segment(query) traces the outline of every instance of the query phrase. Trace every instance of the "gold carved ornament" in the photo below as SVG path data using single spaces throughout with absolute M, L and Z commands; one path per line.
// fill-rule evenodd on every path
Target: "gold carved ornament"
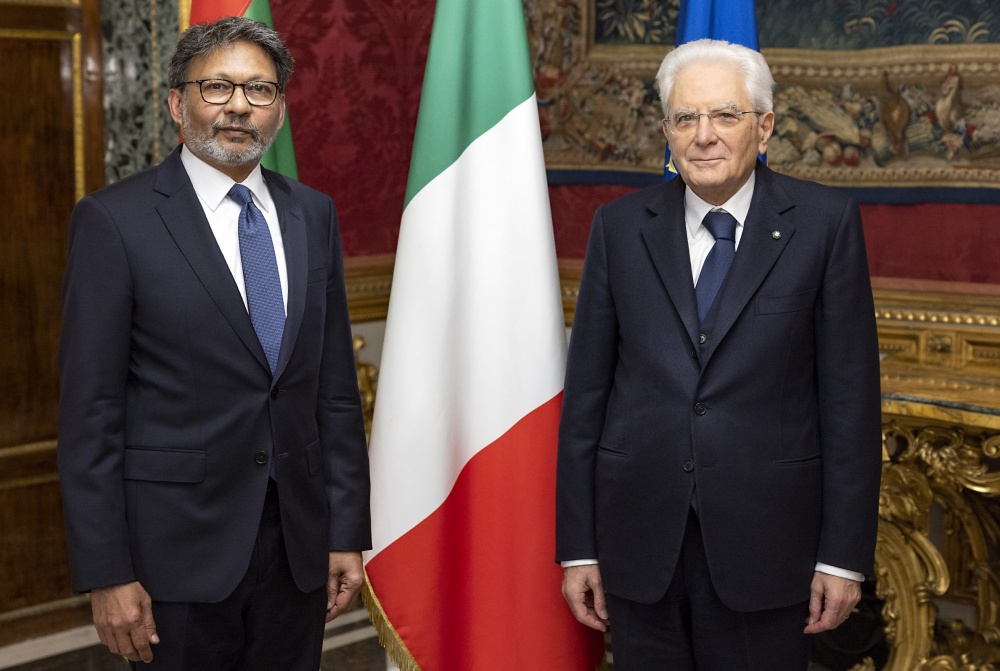
M 991 550 L 1000 538 L 1000 529 L 983 501 L 1000 493 L 1000 474 L 990 472 L 988 461 L 1000 453 L 1000 436 L 984 437 L 952 426 L 916 426 L 892 420 L 883 427 L 884 462 L 879 511 L 880 518 L 876 563 L 877 594 L 884 602 L 882 613 L 891 649 L 886 671 L 997 671 L 1000 658 L 998 616 L 1000 581 L 991 564 Z M 938 612 L 934 597 L 945 597 L 974 603 L 978 615 L 974 630 L 958 619 L 935 628 Z M 938 547 L 931 540 L 931 512 L 934 505 L 941 506 L 943 537 Z M 874 668 L 868 659 L 851 671 Z

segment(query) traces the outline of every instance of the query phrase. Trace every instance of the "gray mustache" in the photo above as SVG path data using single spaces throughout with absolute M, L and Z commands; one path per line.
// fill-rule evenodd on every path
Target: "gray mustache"
M 260 141 L 260 132 L 259 127 L 242 119 L 237 116 L 232 116 L 215 121 L 212 126 L 213 130 L 213 135 L 217 134 L 223 127 L 237 127 L 250 133 L 254 141 Z

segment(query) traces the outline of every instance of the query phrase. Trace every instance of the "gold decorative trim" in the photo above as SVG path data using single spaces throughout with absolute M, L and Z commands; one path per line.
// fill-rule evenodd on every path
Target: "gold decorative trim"
M 955 328 L 962 327 L 982 327 L 988 329 L 1000 327 L 1000 297 L 989 295 L 963 294 L 944 291 L 923 291 L 887 290 L 875 288 L 874 292 L 876 307 L 876 318 L 881 322 L 918 326 L 937 325 Z M 385 319 L 392 280 L 393 254 L 358 257 L 351 257 L 345 260 L 345 280 L 352 321 L 369 321 Z M 560 287 L 567 324 L 571 324 L 579 289 L 583 261 L 576 259 L 559 259 Z M 1000 358 L 1000 352 L 991 341 L 969 343 L 971 356 L 994 360 Z M 901 351 L 907 348 L 905 344 L 883 345 L 883 351 Z M 948 304 L 952 307 L 936 307 L 937 304 Z
M 379 641 L 400 671 L 421 671 L 416 661 L 389 620 L 372 588 L 365 570 L 365 582 L 362 592 L 362 598 L 369 615 L 370 620 L 377 633 Z
M 81 0 L 0 0 L 0 5 L 11 4 L 33 7 L 57 7 L 76 8 L 80 6 Z
M 891 321 L 936 323 L 947 324 L 977 326 L 988 326 L 993 327 L 1000 326 L 1000 315 L 975 315 L 964 313 L 928 310 L 924 311 L 917 311 L 886 308 L 876 310 L 876 318 Z
M 0 39 L 22 39 L 46 41 L 70 41 L 72 54 L 72 102 L 74 149 L 74 190 L 75 200 L 81 199 L 85 194 L 85 151 L 84 132 L 82 35 L 78 32 L 47 30 L 0 29 Z
M 394 254 L 377 255 L 346 258 L 344 265 L 345 285 L 351 322 L 355 323 L 384 320 L 387 314 L 393 274 Z
M 883 615 L 887 637 L 892 645 L 886 671 L 994 671 L 1000 658 L 1000 615 L 997 604 L 1000 594 L 1000 578 L 996 571 L 995 547 L 1000 528 L 985 504 L 1000 493 L 1000 473 L 991 470 L 1000 447 L 1000 435 L 985 433 L 980 426 L 963 427 L 947 424 L 932 424 L 908 418 L 909 410 L 901 406 L 898 416 L 887 410 L 883 433 L 883 474 L 880 499 L 880 522 L 876 562 L 877 594 L 884 600 Z M 935 601 L 936 597 L 976 607 L 976 622 L 970 626 L 960 620 L 942 622 Z M 932 534 L 931 510 L 939 510 L 938 530 Z
M 421 671 L 419 666 L 385 613 L 378 598 L 372 589 L 365 570 L 365 581 L 362 591 L 362 599 L 368 613 L 370 620 L 378 635 L 378 640 L 400 671 Z M 607 654 L 602 657 L 600 664 L 595 671 L 607 671 Z
M 54 30 L 36 30 L 14 29 L 0 29 L 0 39 L 24 39 L 68 41 L 72 40 L 78 33 Z
M 371 431 L 373 420 L 375 397 L 377 385 L 378 367 L 373 364 L 361 362 L 358 357 L 359 351 L 365 347 L 365 340 L 359 336 L 354 336 L 353 342 L 355 366 L 358 378 L 360 396 L 366 435 L 366 440 L 370 440 Z
M 73 117 L 75 180 L 75 200 L 79 201 L 86 195 L 85 178 L 84 106 L 83 99 L 83 78 L 82 35 L 78 33 L 72 36 L 72 44 L 73 62 L 72 66 L 73 88 Z
M 191 4 L 191 0 L 179 0 L 178 11 L 180 33 L 186 31 L 190 24 Z
M 565 324 L 571 327 L 579 292 L 579 285 L 582 273 L 583 261 L 572 259 L 560 259 L 558 263 Z

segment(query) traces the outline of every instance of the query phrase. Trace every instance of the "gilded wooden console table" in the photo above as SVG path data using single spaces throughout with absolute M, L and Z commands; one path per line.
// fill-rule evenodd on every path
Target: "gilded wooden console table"
M 1000 480 L 1000 297 L 990 290 L 966 293 L 903 290 L 875 285 L 882 367 L 883 459 L 878 546 L 876 554 L 876 592 L 880 599 L 890 655 L 882 668 L 888 671 L 1000 671 Z M 871 659 L 854 666 L 855 671 L 876 669 Z

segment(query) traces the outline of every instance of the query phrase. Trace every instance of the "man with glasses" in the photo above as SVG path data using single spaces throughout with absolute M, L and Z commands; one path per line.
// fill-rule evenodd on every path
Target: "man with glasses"
M 336 210 L 330 198 L 258 165 L 285 118 L 285 92 L 294 62 L 276 32 L 244 17 L 194 26 L 182 36 L 169 65 L 169 108 L 184 141 L 162 164 L 84 198 L 74 210 L 64 288 L 64 325 L 60 351 L 61 395 L 58 452 L 74 590 L 90 593 L 95 624 L 103 644 L 138 667 L 161 669 L 271 669 L 315 671 L 320 663 L 324 624 L 352 606 L 363 582 L 361 551 L 370 547 L 368 462 L 346 299 Z
M 597 629 L 611 628 L 615 671 L 804 671 L 808 665 L 807 634 L 833 629 L 845 621 L 860 598 L 860 583 L 873 569 L 881 452 L 878 344 L 859 207 L 852 199 L 829 188 L 776 174 L 759 162 L 774 128 L 773 79 L 761 54 L 722 41 L 700 40 L 676 48 L 663 60 L 657 78 L 664 114 L 663 129 L 679 177 L 600 206 L 594 217 L 571 337 L 560 437 L 557 489 L 557 558 L 564 566 L 564 595 L 578 620 Z

